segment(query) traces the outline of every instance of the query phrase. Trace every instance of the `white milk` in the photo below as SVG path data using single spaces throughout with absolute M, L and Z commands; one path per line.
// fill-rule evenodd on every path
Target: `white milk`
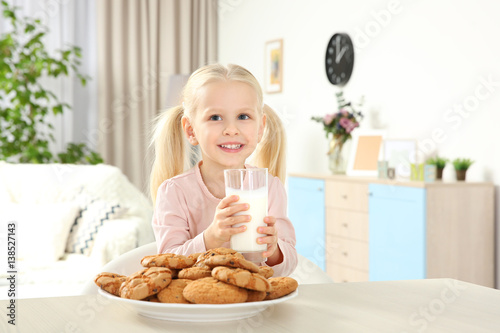
M 257 244 L 257 238 L 264 235 L 257 232 L 257 228 L 261 226 L 267 226 L 263 218 L 267 216 L 268 204 L 268 194 L 266 186 L 261 188 L 262 189 L 248 191 L 230 188 L 226 188 L 226 196 L 233 195 L 238 195 L 240 199 L 236 204 L 249 203 L 249 209 L 245 211 L 240 212 L 234 215 L 249 215 L 252 217 L 251 221 L 239 224 L 234 224 L 235 228 L 246 224 L 247 228 L 243 233 L 236 234 L 231 236 L 230 243 L 231 248 L 239 252 L 259 252 L 267 250 L 267 244 Z

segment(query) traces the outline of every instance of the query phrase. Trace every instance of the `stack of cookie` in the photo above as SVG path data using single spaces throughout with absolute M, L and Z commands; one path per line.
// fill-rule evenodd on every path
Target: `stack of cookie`
M 129 276 L 124 276 L 107 272 L 98 274 L 94 282 L 104 290 L 117 296 L 130 299 L 155 302 L 170 303 L 222 304 L 260 301 L 274 299 L 290 294 L 298 287 L 297 281 L 288 277 L 280 277 L 272 278 L 273 272 L 271 267 L 264 266 L 260 267 L 248 261 L 239 253 L 231 249 L 217 248 L 202 253 L 198 253 L 187 256 L 172 254 L 162 254 L 147 256 L 142 259 L 141 263 L 145 268 Z

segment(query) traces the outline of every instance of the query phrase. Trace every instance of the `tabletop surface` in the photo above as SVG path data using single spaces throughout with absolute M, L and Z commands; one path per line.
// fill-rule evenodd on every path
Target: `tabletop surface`
M 99 295 L 92 295 L 16 300 L 16 326 L 8 325 L 5 313 L 9 300 L 0 301 L 3 315 L 0 321 L 0 332 L 103 332 L 107 331 L 122 332 L 274 332 L 393 332 L 397 333 L 424 332 L 500 332 L 500 291 L 451 279 L 435 279 L 429 280 L 394 281 L 329 284 L 299 285 L 299 296 L 271 307 L 253 317 L 245 319 L 214 323 L 200 323 L 176 322 L 146 318 L 119 303 L 113 302 Z

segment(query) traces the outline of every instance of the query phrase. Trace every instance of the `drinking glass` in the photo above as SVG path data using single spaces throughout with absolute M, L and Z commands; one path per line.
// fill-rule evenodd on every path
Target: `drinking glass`
M 249 209 L 245 211 L 240 212 L 234 215 L 250 215 L 252 221 L 234 225 L 235 228 L 245 224 L 247 228 L 244 232 L 231 236 L 230 243 L 231 248 L 241 253 L 247 260 L 258 263 L 267 260 L 262 257 L 262 253 L 267 249 L 267 244 L 257 244 L 257 238 L 265 235 L 257 233 L 257 229 L 262 226 L 267 226 L 264 220 L 268 213 L 268 168 L 251 168 L 247 169 L 227 169 L 224 171 L 226 196 L 233 195 L 238 195 L 239 199 L 238 204 L 243 203 L 249 204 Z

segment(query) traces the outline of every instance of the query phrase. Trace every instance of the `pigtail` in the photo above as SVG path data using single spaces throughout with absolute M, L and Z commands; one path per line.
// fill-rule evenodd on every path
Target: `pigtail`
M 188 163 L 186 160 L 186 150 L 187 140 L 185 140 L 181 120 L 184 114 L 184 109 L 181 105 L 162 112 L 156 119 L 151 144 L 154 148 L 155 157 L 150 177 L 150 191 L 153 203 L 155 204 L 158 189 L 162 182 L 179 174 L 183 173 Z
M 284 127 L 279 117 L 274 110 L 264 103 L 263 112 L 266 116 L 266 123 L 262 139 L 256 149 L 253 161 L 254 165 L 258 167 L 267 168 L 269 173 L 279 178 L 284 185 L 286 178 L 286 137 Z

